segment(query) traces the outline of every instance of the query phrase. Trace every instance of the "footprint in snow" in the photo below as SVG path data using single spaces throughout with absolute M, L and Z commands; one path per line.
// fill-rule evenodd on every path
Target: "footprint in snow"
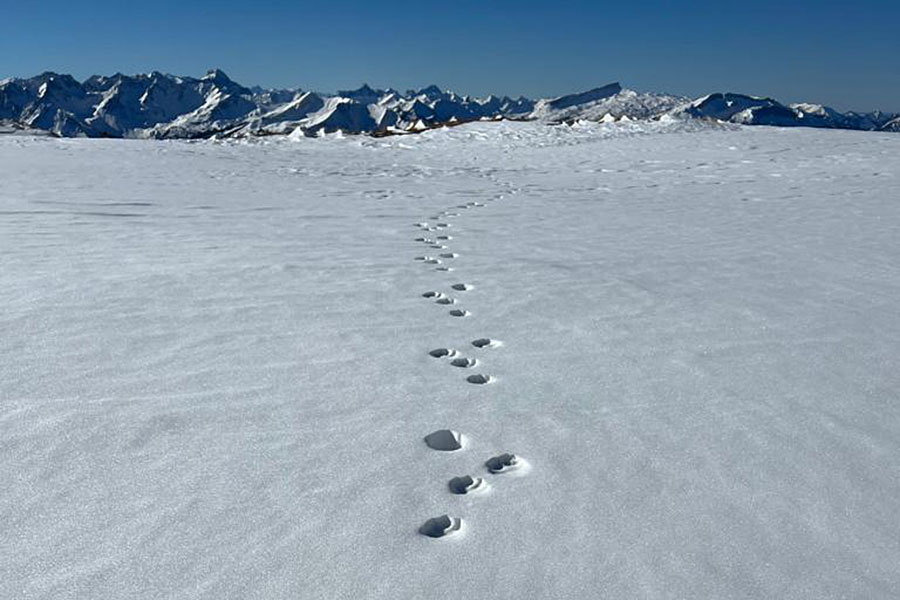
M 450 364 L 456 367 L 467 368 L 471 368 L 477 365 L 478 363 L 477 359 L 460 357 L 455 359 L 451 360 Z
M 433 249 L 444 249 L 448 248 L 444 245 L 440 244 L 433 244 L 429 246 Z
M 466 317 L 470 315 L 471 314 L 468 310 L 460 309 L 454 309 L 449 312 L 450 315 L 456 317 Z
M 525 464 L 523 460 L 513 454 L 505 453 L 491 458 L 486 461 L 485 465 L 491 473 L 496 474 L 506 473 L 521 468 Z
M 448 241 L 453 239 L 452 236 L 446 235 L 440 235 L 442 236 L 437 236 L 437 239 L 440 240 Z
M 501 341 L 488 338 L 479 338 L 471 342 L 472 345 L 478 348 L 493 348 L 498 347 L 503 344 Z
M 450 223 L 438 222 L 440 223 L 436 223 L 435 227 L 438 229 L 443 229 L 451 227 Z
M 441 264 L 442 262 L 440 259 L 436 258 L 430 258 L 424 261 L 427 264 Z
M 445 296 L 442 292 L 434 291 L 428 291 L 424 293 L 423 292 L 422 297 L 427 298 L 434 298 L 439 299 L 444 297 Z
M 467 382 L 478 385 L 482 385 L 492 383 L 495 379 L 493 376 L 484 374 L 474 374 L 467 377 Z
M 445 267 L 439 267 L 434 270 L 448 272 L 455 270 L 451 267 L 443 266 Z
M 433 538 L 442 538 L 453 534 L 461 530 L 463 521 L 459 518 L 450 517 L 446 514 L 441 516 L 429 519 L 418 529 L 420 534 Z
M 437 305 L 438 304 L 445 305 L 451 305 L 456 303 L 456 299 L 455 299 L 451 297 L 443 297 L 436 300 Z
M 435 358 L 453 357 L 456 356 L 457 352 L 455 349 L 447 348 L 438 348 L 429 352 L 429 355 Z
M 452 285 L 451 284 L 451 288 L 458 291 L 468 291 L 474 288 L 473 287 L 473 286 L 463 283 L 457 283 Z
M 448 429 L 444 429 L 435 431 L 425 436 L 424 441 L 431 449 L 442 451 L 455 451 L 462 448 L 462 435 L 458 432 Z
M 486 490 L 488 486 L 484 479 L 480 477 L 476 477 L 474 478 L 468 475 L 459 477 L 455 477 L 449 481 L 449 487 L 452 493 L 462 495 L 474 492 L 478 492 Z
M 459 256 L 459 254 L 451 252 L 449 253 L 441 253 L 439 256 L 446 259 L 451 259 L 455 258 Z

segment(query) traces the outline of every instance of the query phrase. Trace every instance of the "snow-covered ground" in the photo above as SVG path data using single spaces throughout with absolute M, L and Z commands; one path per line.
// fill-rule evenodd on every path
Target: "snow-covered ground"
M 723 127 L 672 123 L 548 127 L 532 123 L 483 123 L 400 138 L 337 138 L 215 143 L 0 138 L 0 599 L 665 598 L 898 598 L 900 588 L 900 136 L 849 131 Z M 461 530 L 439 540 L 418 533 L 428 519 L 446 514 L 461 521 Z M 462 434 L 461 450 L 430 449 L 424 436 L 446 427 Z M 519 469 L 491 475 L 485 462 L 506 452 L 520 456 Z M 450 491 L 452 477 L 483 478 L 482 489 L 463 495 Z M 441 347 L 478 361 L 471 369 L 428 354 Z M 421 296 L 429 290 L 458 300 L 454 306 Z M 467 382 L 474 373 L 495 378 L 486 386 Z M 502 340 L 501 346 L 475 348 L 478 338 Z

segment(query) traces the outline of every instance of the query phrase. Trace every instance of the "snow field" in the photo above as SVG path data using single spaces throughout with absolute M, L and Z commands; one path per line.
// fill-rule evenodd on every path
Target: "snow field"
M 891 134 L 670 123 L 548 126 L 525 123 L 482 123 L 399 138 L 336 138 L 210 143 L 0 138 L 0 528 L 0 598 L 564 598 L 894 598 L 900 595 L 900 440 L 899 205 L 900 141 Z

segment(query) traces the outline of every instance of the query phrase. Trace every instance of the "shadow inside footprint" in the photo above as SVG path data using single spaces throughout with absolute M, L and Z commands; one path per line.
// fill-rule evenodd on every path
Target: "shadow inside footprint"
M 442 430 L 438 430 L 427 435 L 424 439 L 425 443 L 432 449 L 442 451 L 454 451 L 462 448 L 462 437 L 460 433 L 447 429 Z
M 446 305 L 451 305 L 456 303 L 456 299 L 448 297 L 443 297 L 435 301 L 437 304 Z
M 424 293 L 423 292 L 422 297 L 427 298 L 443 298 L 444 294 L 440 292 L 434 291 L 428 291 Z
M 486 461 L 485 465 L 491 473 L 497 474 L 507 472 L 515 469 L 521 466 L 521 460 L 514 454 L 505 453 L 491 458 Z
M 473 367 L 477 365 L 477 360 L 473 358 L 467 358 L 459 357 L 461 358 L 456 358 L 451 361 L 451 365 L 456 367 L 469 368 Z
M 470 383 L 479 385 L 491 383 L 494 379 L 492 376 L 483 374 L 476 374 L 468 376 L 466 380 Z
M 450 311 L 449 312 L 450 315 L 456 317 L 465 317 L 471 314 L 468 310 L 459 309 L 455 309 Z
M 459 477 L 455 477 L 449 481 L 449 487 L 452 493 L 462 495 L 477 491 L 483 491 L 487 486 L 483 478 L 478 477 L 476 478 L 467 475 Z
M 473 346 L 478 348 L 493 347 L 498 347 L 503 343 L 498 340 L 493 340 L 489 338 L 479 338 L 471 342 Z
M 447 348 L 439 348 L 433 350 L 429 352 L 429 355 L 435 358 L 452 357 L 456 355 L 457 351 L 453 349 Z
M 461 519 L 457 518 L 452 518 L 445 514 L 441 516 L 429 519 L 419 528 L 419 533 L 432 538 L 439 538 L 447 536 L 460 530 L 462 523 Z

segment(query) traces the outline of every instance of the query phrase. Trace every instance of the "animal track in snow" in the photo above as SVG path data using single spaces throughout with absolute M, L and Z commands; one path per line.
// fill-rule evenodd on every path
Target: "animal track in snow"
M 462 495 L 474 492 L 478 492 L 486 490 L 488 486 L 484 479 L 479 477 L 474 478 L 470 476 L 467 475 L 459 477 L 455 477 L 449 481 L 449 488 L 453 493 Z
M 424 256 L 416 256 L 413 260 L 420 261 L 424 261 L 426 262 L 430 260 L 434 260 L 434 257 L 426 255 Z
M 496 474 L 505 473 L 522 467 L 525 462 L 514 454 L 505 453 L 491 458 L 486 461 L 485 465 L 491 473 Z
M 445 296 L 442 292 L 434 291 L 428 291 L 424 293 L 423 292 L 422 297 L 427 298 L 442 298 Z
M 437 305 L 438 304 L 445 305 L 451 305 L 456 303 L 456 299 L 455 299 L 451 297 L 443 297 L 436 300 Z
M 450 517 L 446 514 L 441 516 L 429 519 L 418 529 L 420 534 L 433 538 L 439 538 L 451 535 L 459 531 L 462 526 L 462 519 Z
M 467 368 L 471 368 L 477 365 L 478 362 L 477 359 L 460 357 L 452 360 L 450 364 L 457 367 Z
M 474 347 L 481 348 L 494 348 L 503 345 L 501 341 L 488 338 L 479 338 L 471 342 Z
M 437 236 L 438 241 L 439 240 L 443 240 L 448 241 L 453 239 L 452 236 L 446 235 Z
M 456 283 L 451 286 L 452 289 L 459 291 L 467 291 L 473 289 L 473 286 L 463 283 Z
M 468 310 L 460 309 L 454 309 L 449 312 L 450 315 L 456 317 L 466 317 L 470 315 L 471 314 Z
M 442 262 L 440 259 L 436 258 L 429 258 L 425 260 L 426 265 L 427 264 L 441 264 Z
M 433 432 L 424 437 L 424 441 L 431 449 L 442 451 L 454 451 L 462 448 L 462 435 L 455 431 L 447 429 L 441 429 Z
M 455 258 L 459 256 L 457 253 L 449 252 L 451 253 L 443 253 L 439 255 L 442 258 L 450 259 Z
M 440 348 L 429 351 L 429 355 L 435 358 L 453 357 L 457 355 L 457 351 L 455 349 L 447 348 Z
M 479 374 L 475 374 L 468 376 L 466 380 L 470 383 L 479 385 L 488 384 L 493 382 L 495 378 L 491 375 Z

